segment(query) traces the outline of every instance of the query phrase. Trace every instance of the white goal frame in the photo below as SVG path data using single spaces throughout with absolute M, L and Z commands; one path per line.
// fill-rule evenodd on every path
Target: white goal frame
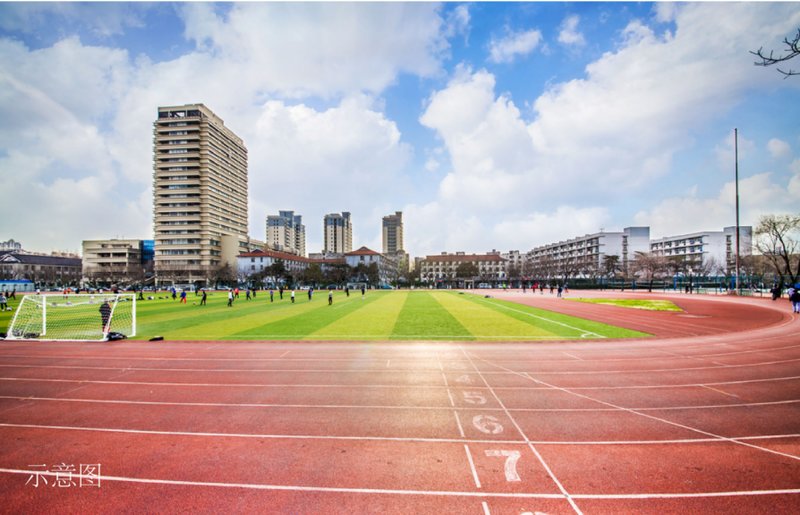
M 35 339 L 59 341 L 108 341 L 110 333 L 118 332 L 127 337 L 136 337 L 136 295 L 132 293 L 117 294 L 109 293 L 107 294 L 71 294 L 25 295 L 16 309 L 6 336 L 6 340 L 28 340 Z M 47 312 L 54 310 L 62 312 L 66 308 L 77 308 L 82 310 L 77 319 L 71 322 L 86 323 L 85 327 L 81 326 L 76 334 L 66 336 L 53 330 L 52 325 L 48 327 L 48 321 L 53 321 L 55 317 Z M 100 312 L 100 308 L 104 302 L 108 302 L 110 309 L 108 320 L 105 325 L 101 324 L 102 330 L 88 328 L 98 326 L 97 321 L 105 318 Z M 130 313 L 129 321 L 119 316 L 115 318 L 119 305 L 130 302 L 130 307 L 124 309 L 126 315 Z

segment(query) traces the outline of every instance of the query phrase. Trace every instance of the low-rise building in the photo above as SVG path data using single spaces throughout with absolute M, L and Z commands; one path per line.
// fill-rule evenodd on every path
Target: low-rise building
M 467 254 L 463 252 L 450 253 L 444 252 L 439 255 L 427 255 L 420 263 L 420 280 L 424 283 L 432 284 L 437 283 L 452 283 L 458 280 L 457 271 L 459 266 L 466 263 L 473 264 L 478 272 L 477 276 L 462 279 L 470 281 L 478 280 L 494 286 L 498 282 L 506 279 L 506 261 L 497 251 L 485 254 Z
M 650 252 L 679 262 L 693 268 L 696 273 L 701 272 L 705 274 L 723 274 L 735 268 L 736 250 L 736 226 L 726 227 L 721 231 L 703 231 L 655 239 L 650 242 Z M 752 226 L 740 226 L 739 238 L 740 256 L 747 256 L 752 255 Z
M 379 282 L 382 286 L 388 284 L 396 280 L 398 275 L 398 260 L 392 255 L 382 254 L 363 246 L 361 248 L 344 254 L 344 258 L 347 265 L 354 269 L 360 265 L 369 266 L 374 263 L 378 269 Z
M 40 287 L 78 286 L 82 275 L 82 262 L 80 257 L 73 255 L 47 255 L 17 252 L 9 252 L 0 257 L 0 279 L 20 280 L 25 279 L 32 281 Z
M 648 252 L 650 248 L 650 227 L 628 227 L 619 232 L 600 232 L 536 247 L 526 254 L 526 267 L 534 278 L 565 278 L 590 276 L 603 270 L 607 256 L 616 256 L 616 264 L 622 270 L 626 270 L 635 257 L 637 252 Z
M 83 240 L 82 245 L 82 274 L 84 279 L 91 281 L 109 282 L 114 283 L 132 281 L 144 281 L 148 271 L 152 272 L 152 260 L 148 263 L 146 259 L 149 254 L 148 250 L 153 246 L 144 240 L 128 239 L 109 239 L 107 240 Z

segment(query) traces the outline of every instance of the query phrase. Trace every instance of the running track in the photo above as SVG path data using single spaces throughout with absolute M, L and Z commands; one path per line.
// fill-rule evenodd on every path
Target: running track
M 656 313 L 569 302 L 546 295 L 494 291 L 492 295 L 646 331 L 657 336 L 651 339 L 522 344 L 514 343 L 121 342 L 101 344 L 0 342 L 0 495 L 5 513 L 76 512 L 465 513 L 469 514 L 582 513 L 799 513 L 800 499 L 800 322 L 784 301 L 677 295 L 670 298 L 686 310 L 684 314 Z M 100 477 L 80 474 L 80 465 L 100 465 Z

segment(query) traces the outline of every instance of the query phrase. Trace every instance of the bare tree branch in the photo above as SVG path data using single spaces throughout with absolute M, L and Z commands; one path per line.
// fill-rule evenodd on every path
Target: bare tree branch
M 799 29 L 791 42 L 788 37 L 783 40 L 787 47 L 786 54 L 777 56 L 774 55 L 774 51 L 770 50 L 769 55 L 765 54 L 762 47 L 757 51 L 750 51 L 750 53 L 757 56 L 760 60 L 753 63 L 758 66 L 770 66 L 787 61 L 799 55 L 800 55 L 800 29 Z M 780 68 L 776 69 L 787 78 L 794 75 L 800 75 L 800 72 L 790 69 L 787 71 Z

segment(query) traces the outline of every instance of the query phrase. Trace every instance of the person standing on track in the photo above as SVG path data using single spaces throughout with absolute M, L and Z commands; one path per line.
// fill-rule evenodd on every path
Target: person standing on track
M 800 314 L 800 284 L 795 284 L 793 288 L 791 288 L 791 292 L 789 295 L 789 299 L 792 303 L 793 313 L 797 313 Z

